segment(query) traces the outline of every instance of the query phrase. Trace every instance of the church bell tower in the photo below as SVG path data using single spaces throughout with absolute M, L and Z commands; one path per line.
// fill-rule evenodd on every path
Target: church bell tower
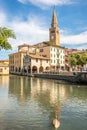
M 60 46 L 60 36 L 59 32 L 58 23 L 56 15 L 56 11 L 54 7 L 54 9 L 52 19 L 51 28 L 49 30 L 50 43 L 52 43 L 52 45 L 56 45 Z

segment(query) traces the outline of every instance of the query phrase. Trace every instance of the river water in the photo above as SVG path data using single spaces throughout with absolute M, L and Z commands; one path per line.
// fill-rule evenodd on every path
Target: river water
M 55 80 L 45 79 L 27 77 L 13 76 L 0 76 L 0 130 L 55 130 L 55 129 L 52 124 L 52 120 L 57 116 L 60 123 L 60 128 L 59 126 L 58 130 L 87 130 L 87 86 L 81 85 L 74 85 Z

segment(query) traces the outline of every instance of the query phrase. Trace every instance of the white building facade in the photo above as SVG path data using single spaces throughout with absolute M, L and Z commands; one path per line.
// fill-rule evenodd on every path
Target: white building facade
M 64 49 L 56 47 L 51 47 L 50 50 L 50 65 L 55 67 L 52 67 L 56 69 L 54 70 L 58 70 L 58 67 L 61 71 L 62 70 L 65 68 L 65 53 Z
M 50 69 L 50 59 L 49 58 L 45 58 L 41 56 L 32 54 L 28 54 L 30 55 L 26 55 L 24 58 L 23 63 L 24 67 L 23 65 L 23 73 L 27 75 L 29 74 L 36 73 L 41 73 L 45 71 Z

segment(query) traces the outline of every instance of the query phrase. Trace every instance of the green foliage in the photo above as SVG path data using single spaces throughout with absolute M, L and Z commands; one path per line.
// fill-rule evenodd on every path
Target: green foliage
M 72 54 L 69 58 L 69 62 L 71 66 L 79 65 L 84 66 L 82 65 L 87 64 L 87 53 L 86 52 L 81 54 L 75 53 L 77 54 Z
M 72 54 L 69 58 L 69 62 L 71 66 L 75 66 L 77 64 L 77 60 L 74 54 Z
M 75 55 L 74 53 L 77 63 L 75 64 L 80 65 L 81 65 L 81 54 L 76 53 Z
M 9 50 L 7 49 L 12 49 L 12 47 L 8 41 L 8 38 L 12 38 L 16 39 L 16 37 L 13 31 L 14 30 L 9 29 L 5 27 L 0 27 L 0 45 L 1 49 L 4 49 Z
M 87 53 L 83 53 L 81 56 L 81 65 L 87 64 Z

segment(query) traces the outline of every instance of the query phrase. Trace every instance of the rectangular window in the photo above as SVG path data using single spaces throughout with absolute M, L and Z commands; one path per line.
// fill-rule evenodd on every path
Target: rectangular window
M 43 52 L 43 49 L 40 49 L 40 52 Z
M 52 63 L 52 60 L 49 61 Z
M 38 62 L 38 59 L 36 59 L 36 62 Z
M 57 54 L 57 57 L 59 57 L 59 54 Z
M 42 63 L 42 59 L 40 59 L 41 64 Z
M 55 33 L 55 31 L 51 31 L 51 33 Z
M 3 72 L 3 70 L 4 69 L 0 68 L 0 72 Z

